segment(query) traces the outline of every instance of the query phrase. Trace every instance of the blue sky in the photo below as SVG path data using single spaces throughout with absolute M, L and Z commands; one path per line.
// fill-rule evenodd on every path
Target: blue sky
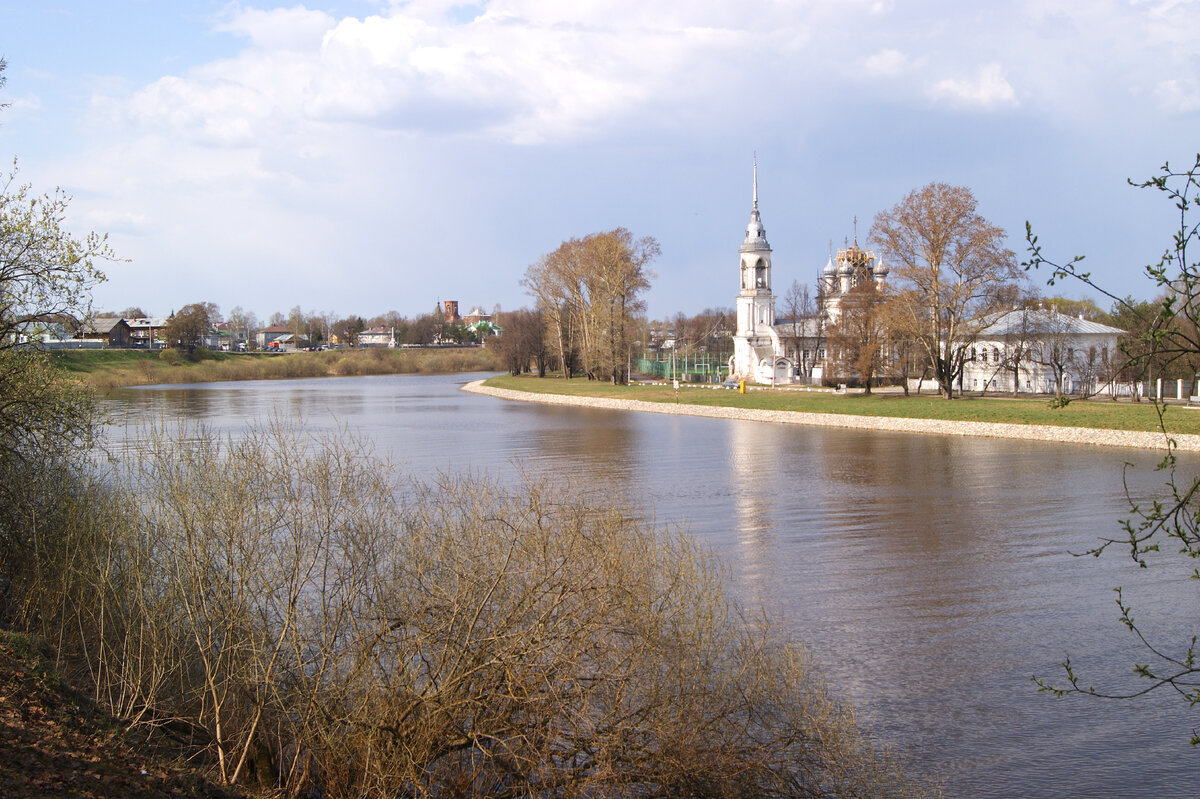
M 74 196 L 69 222 L 77 232 L 106 231 L 123 262 L 110 265 L 96 304 L 115 311 L 133 304 L 159 315 L 196 300 L 268 314 L 293 307 L 344 314 L 423 313 L 440 300 L 509 309 L 530 303 L 518 284 L 527 266 L 566 238 L 623 226 L 662 245 L 647 309 L 654 318 L 734 303 L 738 248 L 750 210 L 752 153 L 758 152 L 761 214 L 773 250 L 776 294 L 796 279 L 812 284 L 833 246 L 868 230 L 873 216 L 931 180 L 969 186 L 986 218 L 1010 231 L 1010 246 L 1022 254 L 1025 221 L 1031 220 L 1050 256 L 1087 254 L 1090 270 L 1117 294 L 1150 295 L 1141 270 L 1169 245 L 1173 209 L 1157 195 L 1124 182 L 1152 176 L 1164 161 L 1189 165 L 1200 147 L 1200 2 L 1193 0 L 1045 0 L 965 3 L 936 0 L 807 0 L 747 3 L 728 0 L 548 0 L 319 2 L 298 6 L 192 0 L 112 0 L 104 3 L 0 0 L 0 52 L 9 63 L 0 116 L 0 156 L 19 159 L 20 178 L 45 191 L 59 184 Z

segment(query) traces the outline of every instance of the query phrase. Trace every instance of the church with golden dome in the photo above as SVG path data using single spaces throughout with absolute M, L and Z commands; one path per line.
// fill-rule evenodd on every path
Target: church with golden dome
M 744 238 L 739 248 L 739 291 L 736 298 L 736 326 L 733 338 L 734 351 L 729 361 L 729 378 L 764 385 L 785 385 L 801 382 L 820 382 L 825 373 L 826 350 L 823 344 L 826 326 L 841 319 L 843 297 L 864 280 L 884 282 L 889 271 L 881 258 L 854 243 L 831 256 L 821 274 L 818 293 L 819 313 L 816 318 L 792 319 L 776 324 L 775 294 L 772 290 L 772 250 L 767 240 L 759 209 L 757 167 L 754 163 L 752 211 Z

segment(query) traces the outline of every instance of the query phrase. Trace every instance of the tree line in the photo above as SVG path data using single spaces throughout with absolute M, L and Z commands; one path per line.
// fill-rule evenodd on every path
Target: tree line
M 1159 310 L 1176 302 L 1173 289 L 1160 283 L 1160 296 L 1148 301 L 1114 297 L 1107 311 L 1092 301 L 1045 295 L 1027 280 L 1028 262 L 1022 264 L 1005 244 L 1007 233 L 978 214 L 976 196 L 966 187 L 933 183 L 912 192 L 894 206 L 877 214 L 867 239 L 891 268 L 885 280 L 861 279 L 859 269 L 849 290 L 837 292 L 837 313 L 827 313 L 829 295 L 822 280 L 813 298 L 807 287 L 793 282 L 784 302 L 790 320 L 809 321 L 809 325 L 782 326 L 798 356 L 803 346 L 826 351 L 827 382 L 857 381 L 868 391 L 879 379 L 898 381 L 907 391 L 909 378 L 933 378 L 944 397 L 952 397 L 968 363 L 987 364 L 992 374 L 1009 373 L 1016 384 L 1023 370 L 1036 365 L 1049 375 L 1053 391 L 1063 402 L 1068 376 L 1093 390 L 1118 381 L 1135 382 L 1155 377 L 1192 379 L 1200 365 L 1195 350 L 1157 346 L 1169 327 L 1181 336 L 1193 323 L 1182 313 L 1163 318 Z M 1078 349 L 1072 319 L 1080 316 L 1124 331 L 1112 353 Z M 976 347 L 981 333 L 1010 310 L 1019 312 L 1002 348 Z M 848 261 L 869 255 L 856 246 L 845 251 Z M 798 358 L 810 372 L 815 359 Z
M 534 299 L 536 311 L 544 327 L 545 348 L 562 376 L 568 379 L 577 373 L 616 384 L 628 383 L 629 363 L 633 355 L 635 318 L 644 308 L 643 296 L 653 276 L 646 267 L 661 252 L 658 243 L 651 237 L 636 239 L 626 228 L 617 229 L 563 242 L 556 250 L 543 256 L 527 269 L 522 284 Z
M 994 372 L 1018 376 L 1032 364 L 1050 374 L 1054 392 L 1061 397 L 1071 375 L 1078 385 L 1101 387 L 1118 380 L 1134 382 L 1145 376 L 1190 378 L 1198 365 L 1148 346 L 1157 301 L 1120 300 L 1107 312 L 1091 301 L 1044 295 L 1028 281 L 1015 253 L 1005 245 L 1006 232 L 978 214 L 976 197 L 968 188 L 935 183 L 914 191 L 890 209 L 877 214 L 868 239 L 893 268 L 885 282 L 855 279 L 849 291 L 837 292 L 838 313 L 830 314 L 827 286 L 819 280 L 814 290 L 795 280 L 782 298 L 778 330 L 803 377 L 811 378 L 818 363 L 824 365 L 826 383 L 855 382 L 869 390 L 881 380 L 898 382 L 907 391 L 909 378 L 928 379 L 947 397 L 952 397 L 968 363 L 989 363 Z M 625 228 L 568 240 L 527 268 L 522 284 L 533 300 L 533 306 L 504 316 L 505 339 L 495 342 L 512 374 L 533 370 L 624 383 L 635 358 L 664 345 L 681 359 L 702 354 L 724 362 L 732 353 L 733 309 L 720 307 L 651 322 L 642 312 L 651 275 L 645 266 L 660 252 L 653 238 L 636 239 Z M 1057 315 L 1026 314 L 1019 339 L 995 354 L 974 348 L 979 334 L 1003 312 L 1015 309 L 1050 309 Z M 1076 352 L 1068 319 L 1086 313 L 1089 319 L 1125 330 L 1118 349 L 1110 353 Z
M 287 314 L 276 311 L 262 321 L 255 313 L 236 306 L 226 315 L 222 315 L 219 306 L 210 302 L 188 303 L 168 314 L 163 338 L 169 346 L 191 349 L 202 346 L 206 335 L 219 324 L 253 348 L 255 332 L 265 327 L 286 326 L 291 334 L 304 338 L 311 346 L 327 345 L 334 342 L 347 347 L 359 346 L 359 336 L 366 330 L 382 328 L 394 334 L 396 344 L 429 345 L 438 343 L 479 344 L 486 340 L 494 328 L 487 324 L 477 328 L 456 320 L 447 319 L 440 306 L 425 314 L 407 317 L 393 310 L 368 318 L 322 311 L 304 311 L 301 306 L 295 306 Z M 124 318 L 144 318 L 150 316 L 136 305 L 115 313 L 95 312 L 92 317 L 114 316 Z M 70 322 L 75 328 L 84 329 L 86 322 Z M 493 314 L 493 322 L 500 316 L 498 305 Z

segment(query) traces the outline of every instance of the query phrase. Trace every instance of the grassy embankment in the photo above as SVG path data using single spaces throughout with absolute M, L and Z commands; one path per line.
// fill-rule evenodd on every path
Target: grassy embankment
M 500 366 L 493 351 L 477 348 L 433 348 L 429 349 L 402 349 L 340 350 L 280 354 L 209 352 L 193 362 L 170 351 L 166 353 L 137 350 L 84 350 L 55 352 L 55 360 L 61 368 L 83 383 L 99 388 L 152 384 L 185 383 L 411 373 L 436 373 L 498 370 Z
M 867 416 L 1040 425 L 1138 431 L 1158 431 L 1159 419 L 1151 402 L 1115 402 L 1105 399 L 1072 402 L 1064 408 L 1050 408 L 1047 398 L 1021 399 L 994 397 L 968 397 L 947 401 L 933 394 L 905 397 L 899 394 L 839 395 L 826 391 L 811 391 L 754 389 L 743 395 L 736 391 L 699 387 L 682 388 L 677 392 L 669 386 L 616 386 L 579 379 L 516 377 L 505 375 L 488 379 L 487 384 L 499 388 L 544 393 L 698 405 L 818 413 L 834 413 Z M 1164 417 L 1171 433 L 1200 434 L 1200 411 L 1169 406 Z

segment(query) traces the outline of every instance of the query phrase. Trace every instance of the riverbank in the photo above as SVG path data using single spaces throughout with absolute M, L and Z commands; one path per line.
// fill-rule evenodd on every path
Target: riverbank
M 464 390 L 509 400 L 589 407 L 775 423 L 928 434 L 1016 439 L 1103 446 L 1130 447 L 1144 450 L 1165 448 L 1166 438 L 1162 432 L 1077 426 L 890 416 L 875 416 L 843 413 L 739 407 L 722 404 L 696 404 L 693 400 L 711 401 L 714 395 L 721 400 L 750 395 L 702 390 L 682 392 L 679 403 L 608 396 L 592 396 L 539 392 L 488 385 L 493 381 L 475 381 L 464 386 Z M 1176 442 L 1180 451 L 1200 452 L 1200 434 L 1172 432 L 1171 436 Z
M 54 363 L 80 383 L 103 389 L 138 385 L 196 383 L 257 380 L 420 373 L 424 374 L 500 370 L 494 351 L 477 347 L 438 347 L 438 348 L 343 350 L 273 354 L 253 353 L 206 352 L 193 361 L 172 350 L 150 352 L 143 350 L 67 350 L 53 352 Z
M 103 711 L 85 692 L 71 689 L 57 673 L 51 649 L 27 636 L 0 629 L 0 788 L 5 797 L 88 797 L 92 799 L 119 799 L 132 796 L 154 799 L 188 796 L 209 799 L 240 799 L 249 795 L 232 787 L 220 786 L 211 781 L 199 765 L 185 760 L 183 747 L 173 745 L 169 735 L 155 735 L 152 726 L 130 729 Z

